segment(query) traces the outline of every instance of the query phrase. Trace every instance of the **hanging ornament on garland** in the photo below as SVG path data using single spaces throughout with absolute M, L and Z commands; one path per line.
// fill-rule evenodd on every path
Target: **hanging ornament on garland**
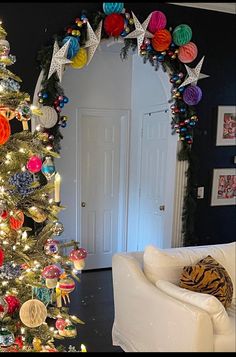
M 122 12 L 124 8 L 124 3 L 111 3 L 107 2 L 109 3 L 103 3 L 103 10 L 106 15 L 109 15 L 113 13 L 118 13 L 116 14 L 122 13 Z
M 86 42 L 84 46 L 84 48 L 87 48 L 87 57 L 88 57 L 87 61 L 87 65 L 89 64 L 92 59 L 97 48 L 100 42 L 101 38 L 102 25 L 102 21 L 101 20 L 95 32 L 93 30 L 89 22 L 87 22 L 87 36 L 88 40 Z
M 203 79 L 209 77 L 209 75 L 207 75 L 200 73 L 204 59 L 204 56 L 200 61 L 195 68 L 191 68 L 186 65 L 185 64 L 186 71 L 187 69 L 188 76 L 185 80 L 178 88 L 180 88 L 187 85 L 192 83 L 196 85 L 198 80 Z
M 38 117 L 39 124 L 43 126 L 45 128 L 51 128 L 56 125 L 58 119 L 58 115 L 56 111 L 52 107 L 46 106 L 44 106 L 40 108 L 40 110 L 42 114 L 39 116 Z
M 137 40 L 138 53 L 141 54 L 141 47 L 143 43 L 145 37 L 148 38 L 152 38 L 153 36 L 147 29 L 151 16 L 151 14 L 149 15 L 145 21 L 141 24 L 133 12 L 132 11 L 132 15 L 135 27 L 135 30 L 130 33 L 125 37 L 128 38 L 136 38 Z
M 42 166 L 41 170 L 44 175 L 45 176 L 47 180 L 51 180 L 52 178 L 55 174 L 55 166 L 53 161 L 51 157 L 47 156 L 44 161 L 42 165 Z
M 32 299 L 27 301 L 21 306 L 19 313 L 20 318 L 23 324 L 27 326 L 27 327 L 34 328 L 41 326 L 45 321 L 47 316 L 47 309 L 45 305 L 39 300 L 36 299 Z
M 153 34 L 157 31 L 160 30 L 164 29 L 166 26 L 167 21 L 166 17 L 164 13 L 160 11 L 154 11 L 151 13 L 151 17 L 148 26 L 148 31 Z
M 195 85 L 189 85 L 185 90 L 183 94 L 183 99 L 185 103 L 191 106 L 196 105 L 199 103 L 202 97 L 202 91 L 200 87 Z
M 178 52 L 178 59 L 183 63 L 189 63 L 195 60 L 197 56 L 198 52 L 197 46 L 192 42 L 190 42 L 187 44 L 179 47 Z
M 107 16 L 106 17 L 104 21 L 104 29 L 108 36 L 119 37 L 119 36 L 122 32 L 124 29 L 124 25 L 125 25 L 123 16 L 119 14 L 115 13 L 113 13 Z
M 60 83 L 62 80 L 62 76 L 64 72 L 65 63 L 66 64 L 71 63 L 71 60 L 67 59 L 67 54 L 70 43 L 70 41 L 67 41 L 60 49 L 57 41 L 55 41 L 54 46 L 52 58 L 50 66 L 48 76 L 48 80 L 52 75 L 52 74 L 56 72 L 58 76 Z
M 80 45 L 77 39 L 78 38 L 76 38 L 72 36 L 67 36 L 63 39 L 62 43 L 63 45 L 67 43 L 68 40 L 69 42 L 69 47 L 67 53 L 67 58 L 70 59 L 71 59 L 76 55 L 80 48 Z
M 170 32 L 166 29 L 162 29 L 156 31 L 151 41 L 154 49 L 159 52 L 164 51 L 168 49 L 171 43 L 172 39 Z
M 11 130 L 9 122 L 4 116 L 0 114 L 0 145 L 2 145 L 6 143 L 8 141 L 11 134 Z
M 87 58 L 88 58 L 87 54 L 87 50 L 84 48 L 80 48 L 77 54 L 73 57 L 72 62 L 71 64 L 72 68 L 77 69 L 82 69 L 87 63 Z
M 186 24 L 182 24 L 180 25 L 179 25 L 174 29 L 172 34 L 173 38 L 173 42 L 178 46 L 182 46 L 190 42 L 190 41 L 192 37 L 192 32 L 191 28 L 187 25 Z

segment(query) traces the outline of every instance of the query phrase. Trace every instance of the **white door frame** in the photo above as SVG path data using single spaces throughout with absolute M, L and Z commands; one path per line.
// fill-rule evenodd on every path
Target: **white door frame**
M 76 232 L 77 241 L 82 242 L 81 229 L 81 193 L 81 180 L 80 176 L 81 172 L 81 160 L 79 160 L 80 155 L 81 151 L 81 137 L 82 133 L 81 128 L 81 118 L 82 114 L 88 114 L 95 115 L 99 112 L 115 112 L 120 113 L 121 120 L 120 143 L 120 162 L 119 193 L 118 223 L 117 252 L 126 251 L 127 243 L 127 221 L 128 199 L 128 180 L 129 174 L 128 170 L 129 164 L 129 137 L 130 115 L 130 110 L 107 109 L 83 108 L 79 107 L 81 108 L 77 108 L 77 138 L 78 136 L 76 151 L 76 162 L 77 188 L 76 199 L 77 203 L 76 205 L 77 209 Z

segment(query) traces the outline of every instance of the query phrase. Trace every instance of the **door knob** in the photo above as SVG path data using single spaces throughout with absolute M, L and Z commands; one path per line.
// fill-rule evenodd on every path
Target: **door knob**
M 86 203 L 85 202 L 81 202 L 81 207 L 85 207 L 86 205 Z
M 159 208 L 160 211 L 164 211 L 165 209 L 165 205 L 160 205 Z

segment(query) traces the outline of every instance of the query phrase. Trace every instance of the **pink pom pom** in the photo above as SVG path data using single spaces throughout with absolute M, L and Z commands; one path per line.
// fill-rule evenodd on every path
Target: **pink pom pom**
M 193 61 L 197 56 L 198 52 L 197 46 L 192 42 L 190 42 L 187 44 L 179 47 L 178 53 L 178 57 L 181 62 L 185 63 L 189 63 Z
M 160 11 L 153 11 L 151 15 L 150 22 L 149 20 L 148 31 L 151 31 L 149 32 L 154 33 L 158 30 L 164 29 L 166 25 L 167 22 L 166 17 L 164 13 Z

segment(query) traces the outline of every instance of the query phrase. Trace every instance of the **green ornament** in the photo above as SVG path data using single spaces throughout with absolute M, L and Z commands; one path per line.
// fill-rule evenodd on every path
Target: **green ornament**
M 181 46 L 186 44 L 189 43 L 192 37 L 192 32 L 191 28 L 187 25 L 185 24 L 181 24 L 175 28 L 172 34 L 173 40 L 173 41 L 176 45 Z

